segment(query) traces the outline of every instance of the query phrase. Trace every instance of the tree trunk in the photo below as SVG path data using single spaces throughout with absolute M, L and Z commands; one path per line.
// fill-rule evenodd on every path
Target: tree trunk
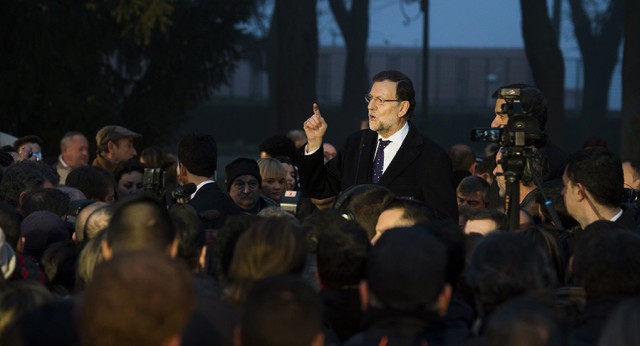
M 303 121 L 312 114 L 312 105 L 316 100 L 316 83 L 317 71 L 318 39 L 316 7 L 316 1 L 282 0 L 276 0 L 269 37 L 268 60 L 270 95 L 271 105 L 275 108 L 278 132 L 283 134 L 294 128 L 301 128 Z
M 525 44 L 525 50 L 536 86 L 545 94 L 548 106 L 548 116 L 546 131 L 550 139 L 556 143 L 562 145 L 564 125 L 564 62 L 553 25 L 549 17 L 546 1 L 521 0 L 522 22 L 523 39 Z
M 622 36 L 622 24 L 624 17 L 624 0 L 610 0 L 607 10 L 607 15 L 602 17 L 600 22 L 596 27 L 588 17 L 582 0 L 569 0 L 575 33 L 584 63 L 585 81 L 582 102 L 582 112 L 584 128 L 594 133 L 598 133 L 605 120 L 607 110 L 609 89 L 613 70 L 618 60 L 618 52 Z
M 624 29 L 624 48 L 622 72 L 622 106 L 621 137 L 621 157 L 628 158 L 640 159 L 640 139 L 638 135 L 640 132 L 640 19 L 640 2 L 636 0 L 627 0 L 626 3 Z
M 366 108 L 364 105 L 363 97 L 368 91 L 368 74 L 366 64 L 367 42 L 368 36 L 369 14 L 369 0 L 353 0 L 351 3 L 351 9 L 347 10 L 346 5 L 344 0 L 329 0 L 330 7 L 338 24 L 345 41 L 346 51 L 347 54 L 343 86 L 344 86 L 342 99 L 341 110 L 343 119 L 350 119 L 349 124 L 352 124 L 354 129 L 359 125 L 359 121 L 366 118 Z

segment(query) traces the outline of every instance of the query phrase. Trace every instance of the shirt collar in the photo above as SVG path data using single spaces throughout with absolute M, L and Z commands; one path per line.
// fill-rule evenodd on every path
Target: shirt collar
M 401 129 L 392 135 L 388 138 L 384 138 L 380 135 L 378 133 L 378 140 L 389 140 L 393 143 L 402 143 L 408 134 L 409 130 L 409 125 L 408 120 Z

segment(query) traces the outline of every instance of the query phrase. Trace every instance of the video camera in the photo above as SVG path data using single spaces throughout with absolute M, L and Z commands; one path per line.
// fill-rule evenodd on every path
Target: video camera
M 538 118 L 524 110 L 521 101 L 521 88 L 501 88 L 498 92 L 498 97 L 505 101 L 501 106 L 499 114 L 508 116 L 507 125 L 501 128 L 474 128 L 471 132 L 471 140 L 475 142 L 493 142 L 501 146 L 502 159 L 498 162 L 502 167 L 505 180 L 508 205 L 506 207 L 509 230 L 515 230 L 519 228 L 519 183 L 522 179 L 525 168 L 531 165 L 532 159 L 537 149 L 543 147 L 546 143 L 546 136 Z M 541 182 L 534 169 L 529 169 L 545 200 L 548 200 L 541 186 Z M 549 208 L 556 225 L 562 226 L 552 205 L 545 202 L 545 207 Z
M 501 107 L 501 114 L 508 114 L 508 121 L 506 126 L 502 128 L 474 128 L 471 132 L 471 141 L 476 142 L 493 142 L 498 144 L 499 146 L 508 148 L 513 147 L 532 147 L 541 148 L 546 142 L 546 136 L 540 127 L 540 123 L 536 117 L 525 114 L 522 109 L 522 105 L 520 99 L 521 89 L 517 88 L 503 88 L 499 90 L 499 97 L 506 101 Z

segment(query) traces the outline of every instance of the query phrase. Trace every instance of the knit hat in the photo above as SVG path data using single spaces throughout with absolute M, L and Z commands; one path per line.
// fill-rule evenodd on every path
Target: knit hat
M 14 271 L 16 263 L 16 258 L 15 253 L 11 246 L 5 241 L 5 236 L 3 231 L 0 227 L 0 269 L 5 279 L 8 279 Z
M 251 159 L 247 158 L 238 158 L 230 163 L 225 167 L 226 179 L 227 191 L 229 191 L 231 186 L 233 182 L 238 176 L 245 175 L 251 175 L 257 178 L 259 184 L 261 184 L 261 178 L 259 166 L 256 160 Z
M 437 302 L 437 298 L 445 284 L 446 266 L 446 248 L 440 241 L 430 234 L 423 227 L 413 227 L 392 229 L 384 232 L 372 249 L 367 260 L 366 277 L 369 289 L 377 300 L 382 303 L 384 308 L 400 310 L 434 310 Z
M 25 238 L 24 254 L 33 257 L 39 262 L 44 252 L 48 246 L 56 242 L 70 239 L 70 233 L 65 222 L 57 215 L 49 211 L 38 211 L 30 214 L 24 219 L 21 225 L 21 236 Z

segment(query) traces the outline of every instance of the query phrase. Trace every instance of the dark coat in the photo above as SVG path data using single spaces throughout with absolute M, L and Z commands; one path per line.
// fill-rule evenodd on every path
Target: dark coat
M 240 212 L 239 208 L 237 208 L 234 202 L 220 188 L 216 182 L 206 184 L 197 191 L 193 199 L 192 199 L 187 203 L 195 209 L 198 214 L 200 214 L 206 211 L 217 210 L 221 215 L 207 226 L 211 228 L 219 228 L 224 223 L 224 219 L 226 215 L 236 214 Z
M 383 345 L 410 346 L 419 346 L 428 345 L 433 346 L 446 345 L 446 339 L 445 334 L 446 326 L 439 319 L 435 313 L 419 312 L 407 312 L 389 311 L 374 309 L 370 309 L 365 313 L 363 327 L 364 331 L 355 335 L 343 344 L 346 346 L 374 346 Z
M 447 153 L 436 143 L 422 135 L 409 121 L 409 132 L 396 155 L 382 176 L 378 184 L 387 187 L 396 195 L 402 197 L 409 197 L 422 201 L 448 218 L 457 222 L 457 207 L 451 162 Z M 324 165 L 322 149 L 310 155 L 304 155 L 304 148 L 300 148 L 297 153 L 297 161 L 299 169 L 301 188 L 305 196 L 316 198 L 325 198 L 338 195 L 339 192 L 353 185 L 368 184 L 372 182 L 373 161 L 376 148 L 377 133 L 367 129 L 350 135 L 336 157 Z

